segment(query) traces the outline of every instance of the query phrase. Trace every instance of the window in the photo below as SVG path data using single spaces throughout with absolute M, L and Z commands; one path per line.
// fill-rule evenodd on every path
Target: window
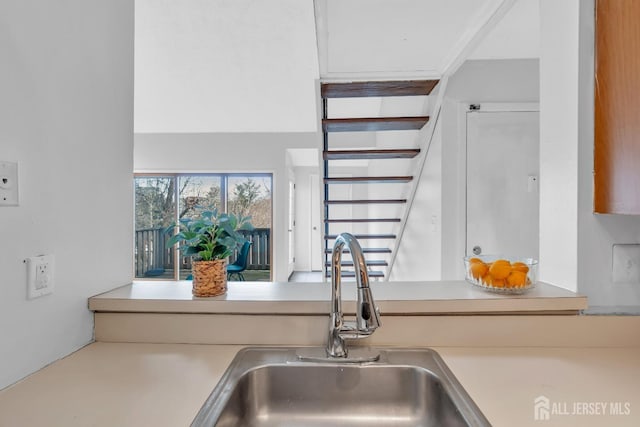
M 174 280 L 185 280 L 191 273 L 191 257 L 182 257 L 176 248 L 166 248 L 166 242 L 169 236 L 164 232 L 166 228 L 182 218 L 196 218 L 204 211 L 215 209 L 237 215 L 250 216 L 255 230 L 244 232 L 246 239 L 252 242 L 247 269 L 244 274 L 246 280 L 271 281 L 272 178 L 272 174 L 160 174 L 156 175 L 138 174 L 134 177 L 135 201 L 135 235 L 134 252 L 135 278 Z M 235 261 L 236 253 L 229 260 L 230 264 Z

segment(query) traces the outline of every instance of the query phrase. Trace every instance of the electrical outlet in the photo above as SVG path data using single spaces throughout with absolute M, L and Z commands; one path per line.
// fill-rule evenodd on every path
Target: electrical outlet
M 53 255 L 47 255 L 28 258 L 26 261 L 27 265 L 27 297 L 30 299 L 53 293 L 54 283 L 54 259 Z
M 640 244 L 614 244 L 613 247 L 612 272 L 612 282 L 615 284 L 627 284 L 640 285 Z
M 18 167 L 17 163 L 0 161 L 0 206 L 16 206 L 19 204 L 18 195 Z
M 46 288 L 50 280 L 48 271 L 50 270 L 49 263 L 44 261 L 36 264 L 36 268 L 35 281 L 36 281 L 35 286 L 36 289 L 41 289 Z

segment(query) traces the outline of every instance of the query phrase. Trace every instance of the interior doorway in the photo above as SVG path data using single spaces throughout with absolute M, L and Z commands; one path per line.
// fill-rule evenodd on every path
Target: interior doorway
M 294 231 L 288 235 L 295 242 L 288 247 L 294 251 L 289 254 L 289 269 L 293 268 L 293 275 L 290 276 L 289 281 L 310 281 L 311 276 L 316 278 L 312 281 L 322 281 L 321 274 L 312 275 L 313 270 L 320 271 L 322 260 L 322 235 L 321 220 L 320 173 L 319 163 L 321 158 L 318 148 L 292 148 L 287 150 L 289 169 L 289 180 L 295 182 L 295 189 L 289 193 L 294 197 L 288 201 L 294 205 L 287 208 L 293 211 L 291 216 L 295 218 L 295 223 L 289 223 L 289 229 Z
M 507 256 L 538 259 L 539 245 L 539 111 L 486 111 L 478 110 L 466 113 L 467 144 L 466 163 L 466 255 L 499 254 Z

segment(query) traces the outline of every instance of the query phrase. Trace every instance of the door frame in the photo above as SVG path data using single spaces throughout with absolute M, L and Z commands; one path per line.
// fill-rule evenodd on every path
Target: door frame
M 467 117 L 470 112 L 469 106 L 473 104 L 481 104 L 481 109 L 473 113 L 494 112 L 540 112 L 540 106 L 538 102 L 515 103 L 477 102 L 458 102 L 456 106 L 457 120 L 457 133 L 460 144 L 456 154 L 456 159 L 459 166 L 457 172 L 456 204 L 459 208 L 455 229 L 455 233 L 456 237 L 454 245 L 455 260 L 451 260 L 451 264 L 450 271 L 456 271 L 459 279 L 464 279 L 464 272 L 462 260 L 466 253 L 467 239 L 467 138 Z
M 296 199 L 296 184 L 294 179 L 288 178 L 287 223 L 287 235 L 288 239 L 287 244 L 288 249 L 287 256 L 287 276 L 289 279 L 295 270 L 296 248 L 296 205 L 295 207 Z

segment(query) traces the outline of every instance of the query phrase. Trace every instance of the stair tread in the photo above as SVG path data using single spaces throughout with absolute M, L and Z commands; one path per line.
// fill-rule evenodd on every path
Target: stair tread
M 384 260 L 365 260 L 366 265 L 373 266 L 388 266 L 388 262 Z M 349 267 L 354 265 L 352 261 L 343 261 L 340 266 L 345 266 Z M 325 267 L 329 267 L 332 265 L 331 262 L 327 262 Z
M 324 151 L 323 156 L 325 160 L 343 160 L 366 159 L 389 159 L 412 158 L 416 157 L 420 153 L 420 149 L 368 149 L 364 150 L 334 150 Z
M 429 116 L 414 116 L 412 117 L 386 117 L 364 118 L 328 118 L 322 119 L 323 131 L 328 132 L 345 132 L 368 131 L 403 130 L 419 130 L 429 121 Z
M 325 219 L 324 222 L 327 223 L 350 223 L 354 222 L 358 223 L 363 222 L 361 223 L 368 222 L 401 222 L 401 218 L 343 218 L 339 219 Z
M 410 96 L 429 95 L 435 86 L 438 84 L 439 80 L 398 80 L 394 81 L 362 81 L 339 83 L 323 83 L 321 86 L 321 97 L 326 98 L 363 97 L 396 96 Z
M 394 234 L 356 234 L 353 236 L 357 239 L 395 239 L 397 236 Z M 339 236 L 336 234 L 328 234 L 330 235 L 325 235 L 325 240 L 328 240 L 335 239 Z
M 324 203 L 327 204 L 391 204 L 398 203 L 396 204 L 406 203 L 408 199 L 355 199 L 353 200 L 325 200 Z
M 374 271 L 367 271 L 369 277 L 384 277 L 384 273 L 382 271 L 378 271 L 372 270 Z M 353 271 L 341 271 L 341 277 L 355 277 L 355 272 Z M 326 271 L 325 276 L 327 277 L 331 277 L 331 273 L 330 271 Z
M 367 254 L 368 253 L 391 253 L 391 249 L 387 248 L 372 248 L 368 247 L 366 248 L 362 248 L 363 253 Z M 325 253 L 330 254 L 332 253 L 332 249 L 327 249 L 326 248 Z M 348 249 L 344 249 L 342 253 L 349 253 Z
M 324 183 L 328 184 L 371 183 L 404 183 L 409 182 L 413 180 L 413 176 L 371 176 L 367 177 L 334 177 L 324 178 Z

